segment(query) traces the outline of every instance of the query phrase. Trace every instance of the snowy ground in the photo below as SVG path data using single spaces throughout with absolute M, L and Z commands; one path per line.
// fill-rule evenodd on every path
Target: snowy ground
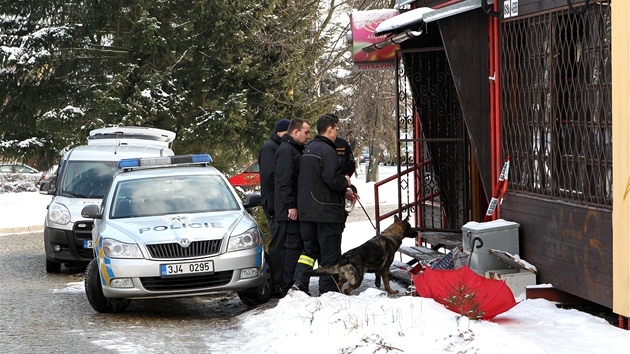
M 601 318 L 575 310 L 560 309 L 547 300 L 517 298 L 518 305 L 490 321 L 470 321 L 448 310 L 431 299 L 407 296 L 389 296 L 384 291 L 374 288 L 374 276 L 370 274 L 359 291 L 351 296 L 334 293 L 328 293 L 318 297 L 309 297 L 300 292 L 291 292 L 274 306 L 262 306 L 238 316 L 241 324 L 234 340 L 248 339 L 242 347 L 242 353 L 426 353 L 569 353 L 623 353 L 630 349 L 630 331 L 619 329 Z M 50 197 L 33 192 L 0 194 L 0 237 L 11 237 L 6 228 L 41 227 Z M 344 251 L 361 244 L 375 233 L 370 221 L 349 222 L 345 229 L 342 247 Z M 371 184 L 362 183 L 361 176 L 354 182 L 361 192 L 363 205 L 374 204 L 373 198 L 365 190 L 373 190 Z M 391 191 L 383 193 L 387 196 L 396 195 Z M 401 286 L 395 285 L 402 293 L 405 289 Z M 310 285 L 316 289 L 314 277 Z M 268 331 L 271 324 L 275 330 Z M 391 224 L 391 220 L 383 225 Z

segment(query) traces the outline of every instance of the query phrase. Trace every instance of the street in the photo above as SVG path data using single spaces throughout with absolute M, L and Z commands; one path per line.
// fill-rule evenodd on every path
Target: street
M 275 305 L 278 301 L 273 299 L 263 307 L 252 309 L 242 304 L 235 294 L 175 299 L 150 299 L 133 301 L 125 312 L 118 314 L 101 314 L 94 311 L 87 301 L 83 287 L 83 268 L 62 268 L 62 274 L 46 274 L 44 267 L 45 258 L 42 232 L 0 237 L 0 329 L 0 346 L 6 353 L 106 353 L 110 352 L 177 353 L 237 353 L 245 338 L 236 334 L 239 325 L 237 315 Z
M 154 299 L 134 300 L 125 312 L 117 314 L 100 314 L 93 310 L 86 298 L 83 284 L 84 268 L 62 268 L 62 274 L 46 274 L 43 235 L 40 231 L 0 236 L 0 346 L 10 353 L 66 353 L 116 353 L 123 352 L 164 353 L 207 353 L 222 352 L 237 353 L 242 352 L 243 336 L 240 314 L 254 315 L 262 310 L 275 307 L 279 301 L 273 298 L 269 303 L 257 308 L 249 308 L 240 301 L 236 295 L 230 293 L 213 296 L 167 299 Z M 366 185 L 364 171 L 355 180 L 360 189 L 364 207 L 374 222 L 373 187 Z M 372 233 L 354 235 L 350 228 L 346 247 L 353 247 L 365 241 Z M 348 222 L 368 222 L 368 217 L 358 204 L 348 218 Z M 396 185 L 392 184 L 382 194 L 389 202 L 383 206 L 389 209 L 396 194 L 390 189 Z M 395 167 L 381 166 L 381 179 L 394 173 Z M 6 213 L 23 213 L 18 205 L 12 205 Z

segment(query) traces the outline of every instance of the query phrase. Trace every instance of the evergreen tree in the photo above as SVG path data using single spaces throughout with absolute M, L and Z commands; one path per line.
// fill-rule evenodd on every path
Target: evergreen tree
M 0 137 L 3 142 L 0 152 L 4 156 L 38 160 L 41 169 L 56 162 L 56 158 L 64 148 L 83 143 L 90 129 L 110 125 L 128 125 L 149 126 L 172 130 L 179 134 L 173 149 L 178 153 L 209 152 L 215 157 L 216 165 L 225 170 L 252 158 L 278 119 L 300 117 L 312 120 L 332 108 L 334 93 L 320 91 L 324 71 L 317 69 L 327 37 L 322 35 L 318 2 L 305 3 L 277 0 L 257 1 L 187 0 L 83 0 L 49 1 L 25 0 L 0 3 L 1 23 L 0 79 L 2 104 L 0 108 Z

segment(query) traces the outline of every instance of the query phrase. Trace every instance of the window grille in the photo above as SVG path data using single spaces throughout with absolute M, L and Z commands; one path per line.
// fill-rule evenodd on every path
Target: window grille
M 571 14 L 566 10 L 545 13 L 500 23 L 502 149 L 504 156 L 509 154 L 511 158 L 509 180 L 510 190 L 608 208 L 612 208 L 612 187 L 611 28 L 610 6 L 607 2 L 591 3 L 585 14 Z

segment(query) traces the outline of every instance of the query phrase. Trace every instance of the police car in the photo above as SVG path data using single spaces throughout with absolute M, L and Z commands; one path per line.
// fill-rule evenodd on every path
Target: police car
M 96 311 L 104 313 L 125 311 L 131 299 L 190 296 L 235 291 L 246 305 L 257 305 L 270 300 L 271 288 L 265 259 L 263 234 L 245 208 L 260 205 L 260 194 L 248 194 L 243 205 L 223 174 L 208 165 L 212 161 L 209 155 L 186 155 L 152 158 L 120 159 L 119 170 L 113 177 L 100 205 L 88 205 L 82 211 L 82 217 L 94 219 L 92 235 L 95 257 L 88 265 L 85 275 L 85 290 L 89 302 Z

